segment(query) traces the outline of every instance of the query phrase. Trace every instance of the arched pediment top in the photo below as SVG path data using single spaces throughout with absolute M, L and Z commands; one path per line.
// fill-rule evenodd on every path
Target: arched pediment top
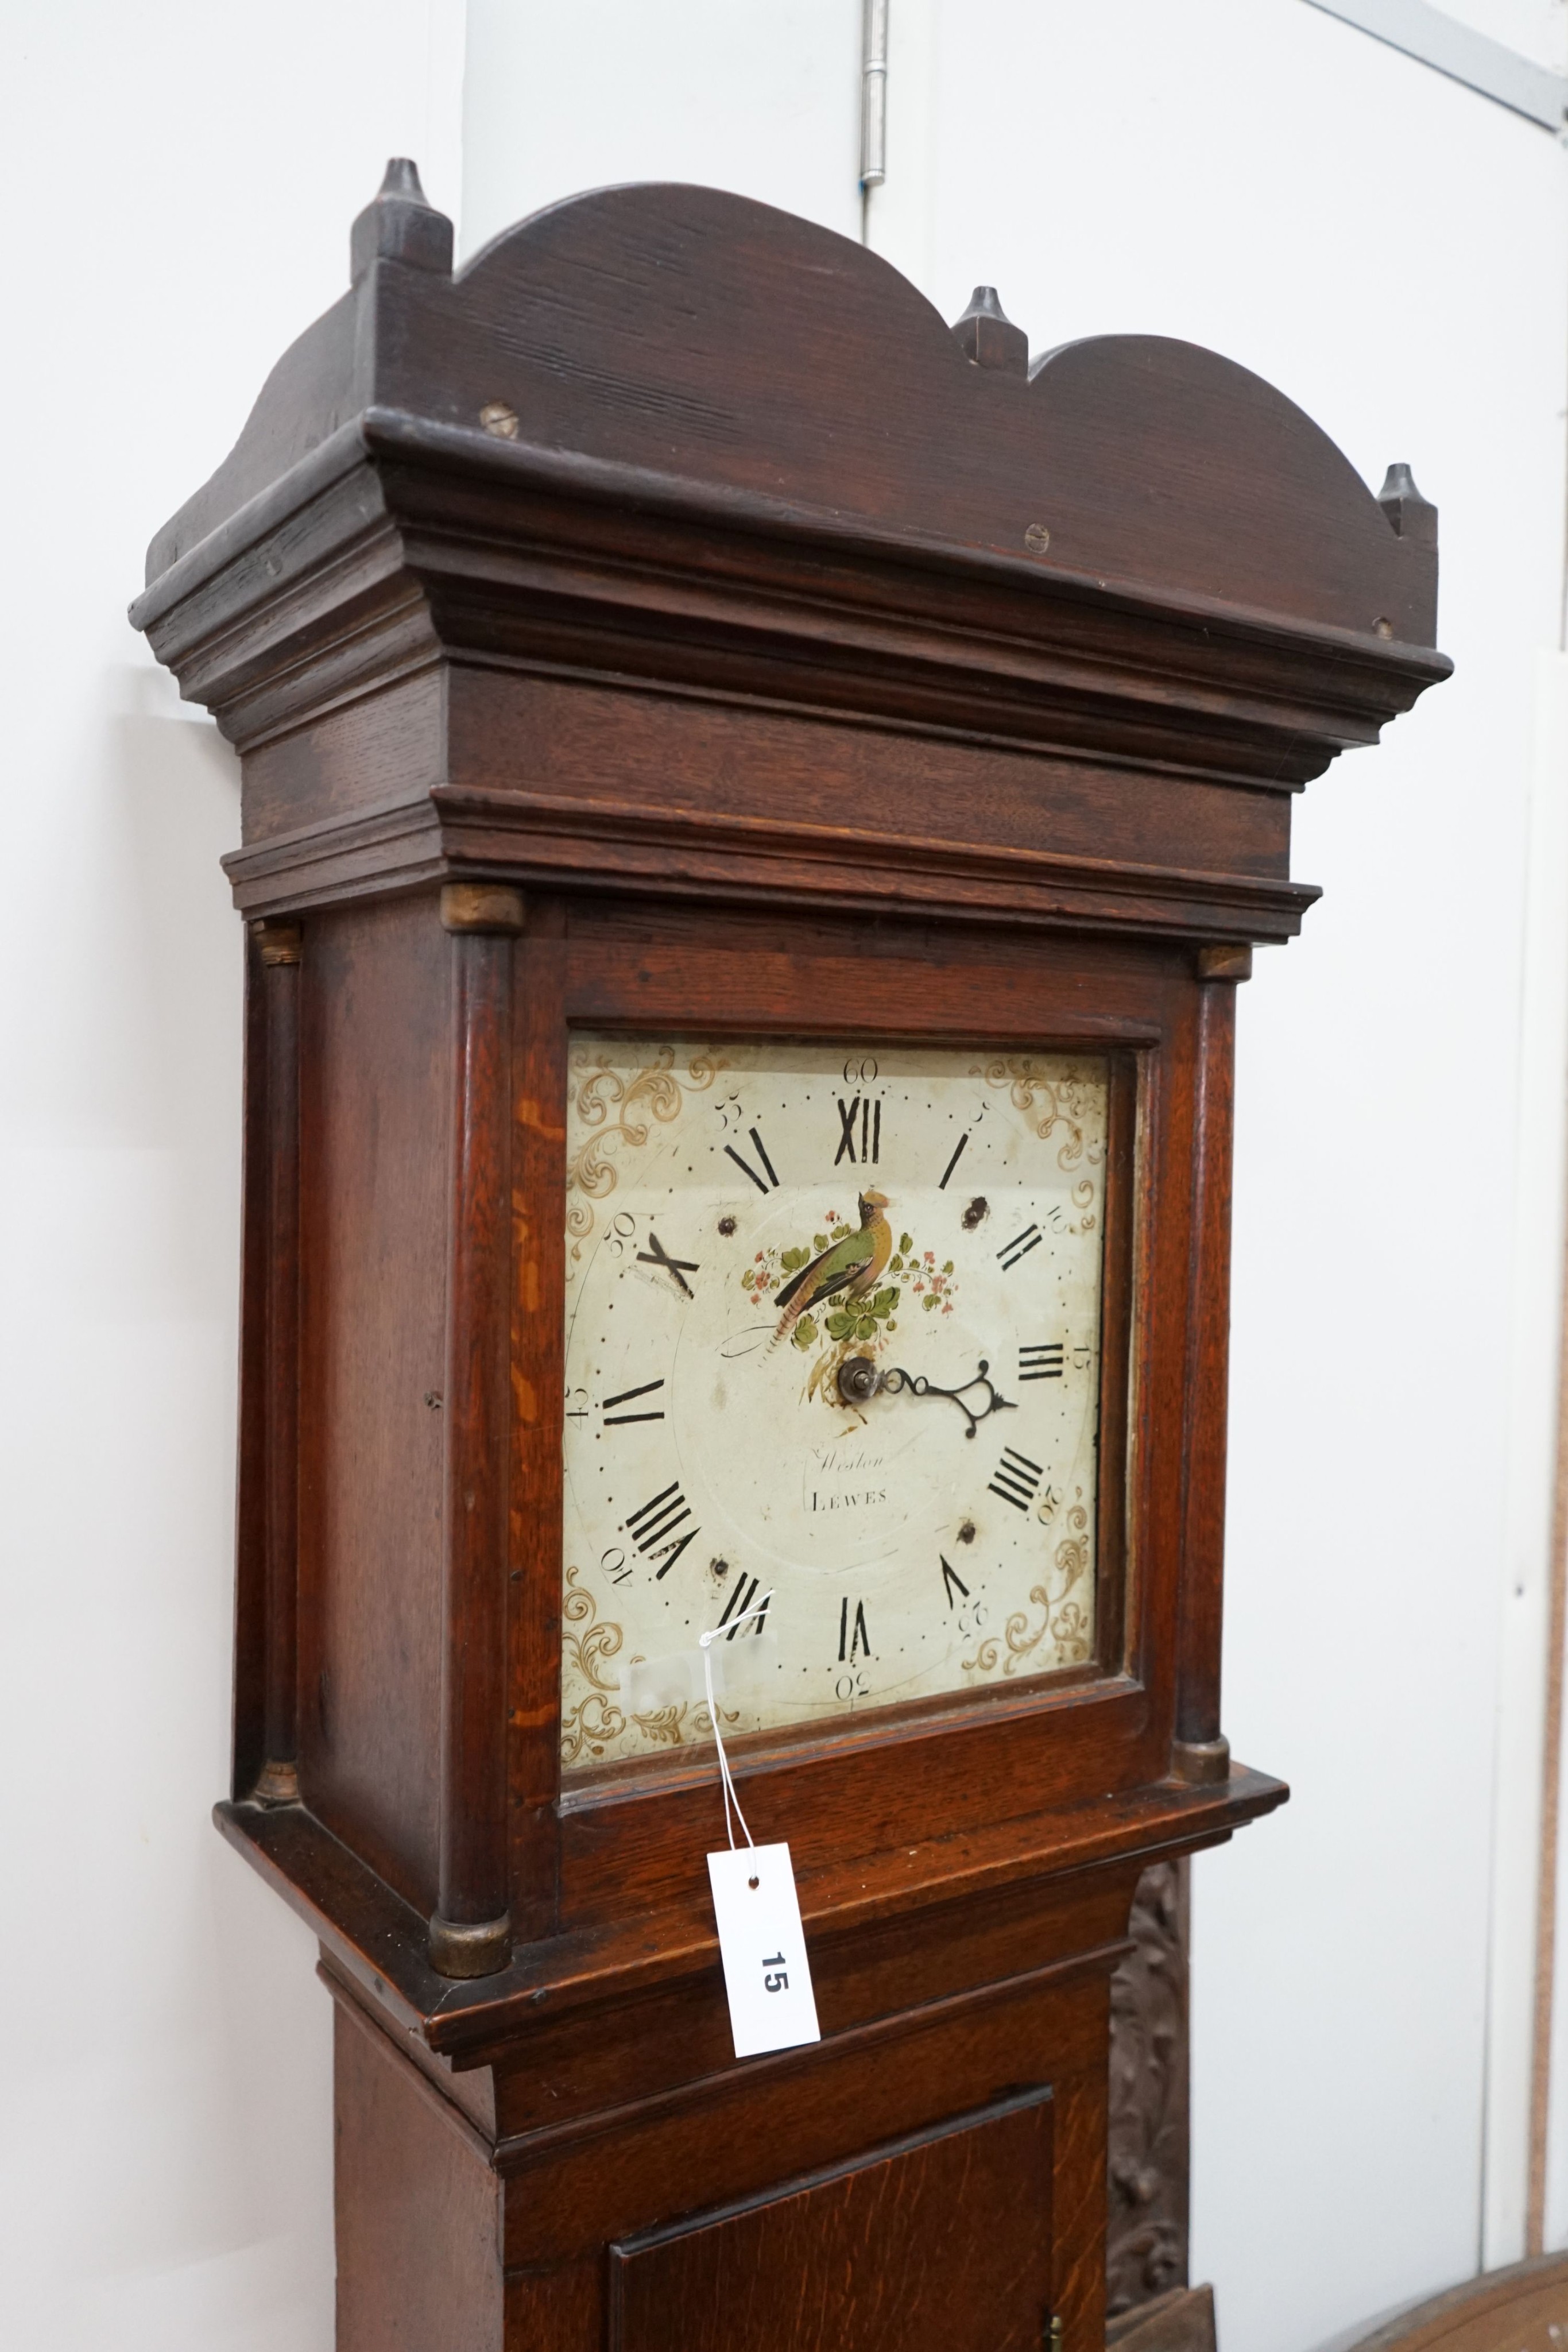
M 449 457 L 455 434 L 521 466 L 531 452 L 627 478 L 679 485 L 687 502 L 762 520 L 1012 563 L 1025 585 L 1030 574 L 1429 646 L 1434 636 L 1436 552 L 1430 509 L 1417 498 L 1383 507 L 1326 435 L 1281 393 L 1219 354 L 1166 338 L 1114 334 L 1063 345 L 1025 370 L 1022 338 L 1006 330 L 977 362 L 920 292 L 878 256 L 821 226 L 742 197 L 693 185 L 647 184 L 606 188 L 558 204 L 506 231 L 453 278 L 449 231 L 406 171 L 355 224 L 355 288 L 278 362 L 230 459 L 152 542 L 149 587 L 359 416 L 387 413 L 437 428 Z

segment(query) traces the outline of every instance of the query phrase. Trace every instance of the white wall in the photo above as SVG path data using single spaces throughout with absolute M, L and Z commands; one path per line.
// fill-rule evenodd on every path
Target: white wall
M 1319 417 L 1373 483 L 1397 456 L 1443 509 L 1443 642 L 1460 669 L 1375 751 L 1342 762 L 1301 804 L 1296 869 L 1328 890 L 1300 942 L 1260 961 L 1242 1001 L 1227 1724 L 1240 1754 L 1295 1782 L 1292 1807 L 1198 1868 L 1194 2264 L 1218 2282 L 1227 2352 L 1302 2352 L 1338 2327 L 1467 2273 L 1479 2247 L 1495 1700 L 1502 1648 L 1521 958 L 1532 665 L 1557 635 L 1568 315 L 1568 157 L 1545 135 L 1295 0 L 894 0 L 888 184 L 873 204 L 872 237 L 952 316 L 987 278 L 1036 344 L 1128 326 L 1191 336 L 1256 366 Z M 210 729 L 183 714 L 122 620 L 147 536 L 229 445 L 267 365 L 344 284 L 347 226 L 391 152 L 415 152 L 470 249 L 519 213 L 588 184 L 645 175 L 713 180 L 855 230 L 858 0 L 471 0 L 463 154 L 455 118 L 463 0 L 277 0 L 265 11 L 63 0 L 11 24 L 5 91 L 14 236 L 6 592 L 7 1059 L 1 1086 L 5 1636 L 10 2016 L 0 2071 L 6 2259 L 0 2266 L 0 2338 L 26 2351 L 325 2347 L 330 2334 L 329 2024 L 308 1938 L 214 1837 L 205 1813 L 225 1776 L 231 1531 L 239 940 L 216 860 L 235 825 L 233 764 Z M 1467 0 L 1473 22 L 1550 49 L 1555 0 Z M 1529 1892 L 1512 1887 L 1500 1954 L 1517 1976 Z M 1517 2201 L 1517 2153 L 1494 2134 L 1493 2176 Z
M 848 235 L 859 235 L 860 0 L 469 0 L 461 246 L 465 256 L 541 205 L 589 188 L 645 179 L 692 181 L 726 188 L 806 215 Z
M 215 1836 L 207 1811 L 226 1783 L 232 1559 L 241 933 L 216 860 L 237 837 L 236 770 L 213 728 L 184 712 L 123 617 L 151 532 L 225 452 L 277 351 L 347 284 L 347 228 L 393 152 L 434 156 L 433 196 L 455 195 L 457 16 L 420 0 L 269 0 L 266 9 L 59 0 L 6 13 L 0 78 L 12 224 L 7 247 L 3 712 L 5 908 L 0 929 L 0 1450 L 5 1704 L 0 1713 L 6 2030 L 0 2052 L 0 2342 L 16 2352 L 323 2352 L 331 2341 L 329 2034 L 310 1937 Z

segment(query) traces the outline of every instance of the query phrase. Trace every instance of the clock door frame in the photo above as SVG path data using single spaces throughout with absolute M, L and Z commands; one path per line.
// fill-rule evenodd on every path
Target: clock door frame
M 527 1402 L 512 1420 L 508 1776 L 513 1919 L 565 1930 L 606 1926 L 632 1906 L 661 1909 L 701 1897 L 718 1820 L 711 1748 L 563 1776 L 559 1763 L 566 1180 L 563 1123 L 570 1037 L 579 1029 L 653 1036 L 781 1036 L 1104 1054 L 1112 1064 L 1113 1192 L 1109 1180 L 1103 1322 L 1101 1592 L 1121 1596 L 1104 1613 L 1099 1667 L 1035 1678 L 1015 1689 L 868 1711 L 862 1717 L 737 1739 L 732 1759 L 755 1835 L 789 1840 L 800 1874 L 844 1853 L 847 1815 L 859 1852 L 916 1844 L 933 1822 L 978 1837 L 1003 1822 L 1144 1788 L 1169 1771 L 1176 1713 L 1176 1655 L 1189 1424 L 1185 1383 L 1200 1204 L 1194 1192 L 1200 990 L 1190 950 L 1176 944 L 1072 934 L 940 933 L 923 925 L 842 922 L 564 896 L 532 898 L 513 950 L 514 1192 L 523 1209 L 513 1265 L 512 1390 Z M 823 1020 L 834 1004 L 853 1004 L 853 1019 Z

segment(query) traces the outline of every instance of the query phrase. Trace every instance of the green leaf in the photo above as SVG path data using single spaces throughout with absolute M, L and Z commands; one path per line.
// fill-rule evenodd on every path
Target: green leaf
M 928 1312 L 939 1303 L 936 1294 L 928 1291 L 923 1297 L 923 1307 Z
M 828 1236 L 824 1234 L 819 1234 L 813 1236 L 813 1250 L 819 1254 L 829 1246 Z
M 886 1325 L 886 1331 L 891 1334 L 895 1331 L 897 1328 L 896 1321 L 890 1318 Z
M 905 1232 L 900 1235 L 899 1249 L 901 1254 L 907 1256 L 913 1247 L 913 1238 Z
M 807 1263 L 809 1254 L 802 1246 L 785 1250 L 780 1260 L 781 1270 L 787 1274 L 791 1273 Z
M 877 1326 L 873 1318 L 867 1317 L 860 1319 L 856 1327 L 854 1336 L 862 1340 L 874 1339 L 877 1335 Z
M 898 1303 L 900 1293 L 896 1285 L 878 1289 L 873 1300 L 871 1310 L 874 1313 L 885 1313 Z
M 830 1337 L 836 1340 L 851 1337 L 854 1331 L 857 1318 L 841 1310 L 831 1313 L 825 1318 L 825 1328 Z
M 954 1272 L 954 1262 L 950 1260 L 944 1263 L 942 1271 L 945 1276 L 951 1276 Z
M 793 1345 L 805 1351 L 814 1345 L 818 1336 L 815 1322 L 810 1315 L 806 1315 L 797 1323 L 793 1334 Z
M 901 1255 L 895 1255 L 891 1261 L 889 1271 L 894 1274 L 900 1273 L 903 1269 L 904 1262 Z

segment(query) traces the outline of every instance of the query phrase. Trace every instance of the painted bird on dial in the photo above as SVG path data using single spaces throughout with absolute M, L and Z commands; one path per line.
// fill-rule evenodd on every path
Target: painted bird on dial
M 788 1337 L 801 1315 L 839 1296 L 860 1297 L 871 1291 L 887 1264 L 892 1251 L 892 1233 L 883 1213 L 890 1204 L 886 1197 L 873 1189 L 859 1196 L 860 1229 L 845 1233 L 791 1277 L 776 1295 L 774 1303 L 783 1310 L 774 1336 L 774 1345 Z

